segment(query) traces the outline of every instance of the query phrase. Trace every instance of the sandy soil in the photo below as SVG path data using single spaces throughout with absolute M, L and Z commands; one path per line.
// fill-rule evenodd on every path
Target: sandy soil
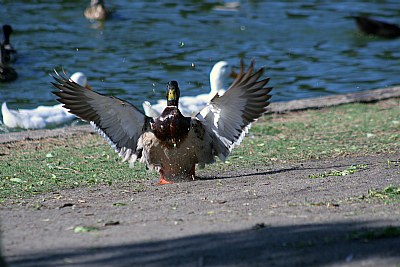
M 387 204 L 368 197 L 368 189 L 374 188 L 381 189 L 391 184 L 400 185 L 399 163 L 400 154 L 391 154 L 280 165 L 213 174 L 218 178 L 204 177 L 198 181 L 156 186 L 149 182 L 143 185 L 143 191 L 134 191 L 129 184 L 118 184 L 108 187 L 85 188 L 62 191 L 36 197 L 18 205 L 9 204 L 1 208 L 3 239 L 3 252 L 10 266 L 400 266 L 400 238 L 395 236 L 384 237 L 378 234 L 369 239 L 367 233 L 380 233 L 391 226 L 400 227 L 400 208 L 398 203 Z M 349 175 L 310 179 L 309 175 L 337 169 L 343 170 L 354 164 L 367 164 L 368 168 Z M 76 226 L 95 227 L 96 231 L 75 233 Z M 389 167 L 388 160 L 394 162 Z

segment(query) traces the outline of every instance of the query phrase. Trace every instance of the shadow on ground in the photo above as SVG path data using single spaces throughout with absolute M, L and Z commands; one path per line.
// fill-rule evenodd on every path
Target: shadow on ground
M 258 224 L 247 230 L 223 233 L 211 233 L 167 240 L 88 248 L 69 248 L 26 255 L 8 259 L 10 266 L 36 266 L 48 267 L 53 266 L 115 266 L 119 267 L 126 266 L 322 266 L 336 264 L 363 262 L 378 258 L 388 260 L 395 263 L 400 263 L 400 228 L 385 226 L 378 226 L 380 222 L 364 222 L 356 221 L 351 223 L 307 224 L 303 225 L 271 227 L 263 224 Z
M 201 180 L 205 180 L 226 179 L 243 177 L 258 176 L 264 176 L 282 173 L 288 173 L 293 171 L 312 170 L 316 170 L 321 171 L 326 170 L 330 170 L 338 168 L 344 168 L 354 166 L 354 164 L 339 164 L 326 166 L 310 167 L 304 167 L 303 164 L 299 164 L 296 166 L 288 167 L 272 170 L 264 171 L 260 171 L 248 173 L 240 173 L 238 174 L 237 172 L 226 175 L 211 175 L 211 176 L 206 174 L 200 177 L 196 177 L 196 179 Z M 371 165 L 374 163 L 365 163 L 363 164 Z

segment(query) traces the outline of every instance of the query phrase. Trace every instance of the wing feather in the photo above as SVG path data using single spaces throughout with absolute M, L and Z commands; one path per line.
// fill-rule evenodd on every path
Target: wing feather
M 149 129 L 149 124 L 151 119 L 144 114 L 134 106 L 127 102 L 115 97 L 103 95 L 87 89 L 74 82 L 65 74 L 59 74 L 56 70 L 53 76 L 55 82 L 51 83 L 59 90 L 52 92 L 59 97 L 57 100 L 65 105 L 63 105 L 71 113 L 76 115 L 82 119 L 91 123 L 94 127 L 110 144 L 119 154 L 125 160 L 135 161 L 141 151 L 137 151 L 138 141 L 143 132 Z
M 271 97 L 270 92 L 273 87 L 266 87 L 270 78 L 261 79 L 265 69 L 261 68 L 254 72 L 255 61 L 253 60 L 247 70 L 244 72 L 244 64 L 242 60 L 240 71 L 236 79 L 228 89 L 223 96 L 216 95 L 205 108 L 202 109 L 196 116 L 202 123 L 207 132 L 212 138 L 213 142 L 214 152 L 221 160 L 225 160 L 230 153 L 234 146 L 240 144 L 251 125 L 255 121 L 266 111 Z

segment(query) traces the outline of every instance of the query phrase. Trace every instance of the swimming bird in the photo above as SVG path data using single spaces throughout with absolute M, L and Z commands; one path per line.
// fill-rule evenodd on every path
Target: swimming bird
M 70 113 L 66 109 L 62 107 L 62 104 L 58 104 L 53 106 L 39 106 L 34 109 L 20 109 L 16 110 L 8 109 L 6 102 L 2 104 L 1 110 L 3 118 L 3 123 L 9 128 L 34 129 L 40 129 L 62 125 L 76 119 L 76 116 Z M 80 85 L 88 89 L 91 89 L 87 82 L 87 77 L 81 72 L 77 72 L 72 75 L 70 79 Z
M 59 90 L 53 92 L 70 112 L 91 123 L 101 136 L 105 138 L 121 157 L 132 165 L 138 159 L 149 168 L 159 171 L 160 177 L 159 185 L 176 181 L 189 180 L 195 179 L 195 165 L 202 167 L 206 164 L 214 163 L 216 156 L 223 161 L 229 156 L 232 149 L 242 141 L 251 124 L 264 114 L 269 103 L 271 87 L 266 87 L 270 78 L 262 78 L 264 67 L 254 72 L 254 60 L 245 72 L 243 61 L 241 61 L 241 68 L 237 77 L 228 89 L 222 96 L 216 95 L 211 100 L 208 105 L 199 111 L 196 116 L 186 117 L 179 110 L 180 91 L 177 81 L 168 81 L 166 92 L 167 105 L 159 117 L 154 118 L 147 116 L 140 110 L 133 105 L 116 97 L 103 95 L 86 89 L 72 81 L 64 74 L 55 72 L 53 85 Z
M 396 38 L 400 36 L 400 27 L 397 25 L 377 20 L 362 16 L 352 16 L 355 20 L 358 27 L 362 32 L 369 35 L 373 35 L 385 38 Z
M 91 0 L 91 1 L 90 5 L 86 8 L 84 12 L 84 16 L 88 19 L 93 20 L 105 20 L 110 16 L 110 12 L 105 6 L 104 0 Z
M 181 112 L 185 115 L 195 115 L 201 108 L 205 107 L 208 103 L 217 93 L 221 95 L 225 92 L 224 87 L 225 82 L 228 77 L 234 78 L 236 74 L 235 73 L 229 63 L 225 61 L 218 61 L 213 67 L 210 73 L 210 92 L 207 94 L 201 94 L 194 96 L 188 96 L 180 98 L 179 104 L 179 108 Z M 152 117 L 156 117 L 160 115 L 164 109 L 166 105 L 167 100 L 158 100 L 157 104 L 151 105 L 148 101 L 144 101 L 142 105 L 146 115 Z
M 1 49 L 2 63 L 4 64 L 8 64 L 12 62 L 15 62 L 17 58 L 17 52 L 13 47 L 10 42 L 10 38 L 11 34 L 13 31 L 11 26 L 9 25 L 3 25 L 2 30 L 3 28 L 3 41 L 1 45 Z
M 3 64 L 3 62 L 0 62 L 0 82 L 10 82 L 16 80 L 18 77 L 18 75 L 14 68 L 13 68 L 7 64 Z M 1 58 L 1 54 L 0 56 Z
M 0 82 L 9 82 L 13 81 L 17 79 L 18 75 L 14 68 L 10 67 L 10 63 L 16 59 L 16 52 L 13 48 L 10 43 L 10 36 L 12 32 L 12 30 L 11 26 L 7 25 L 3 25 L 3 41 L 0 46 Z

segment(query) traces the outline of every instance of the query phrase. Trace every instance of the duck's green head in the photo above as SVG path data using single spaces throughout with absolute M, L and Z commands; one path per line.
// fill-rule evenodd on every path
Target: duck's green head
M 167 105 L 170 106 L 178 106 L 179 99 L 180 95 L 180 91 L 178 85 L 179 84 L 175 81 L 171 81 L 167 83 L 166 98 L 167 96 Z

